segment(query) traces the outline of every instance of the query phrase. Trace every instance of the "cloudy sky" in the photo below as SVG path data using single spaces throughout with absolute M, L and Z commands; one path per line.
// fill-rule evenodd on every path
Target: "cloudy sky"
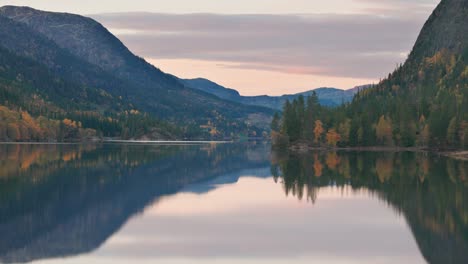
M 322 86 L 346 88 L 377 81 L 395 68 L 398 63 L 404 62 L 423 24 L 437 4 L 439 0 L 278 0 L 135 0 L 131 1 L 117 0 L 86 0 L 74 1 L 52 0 L 0 0 L 0 5 L 25 5 L 45 10 L 69 12 L 92 16 L 120 38 L 131 50 L 163 70 L 184 78 L 204 77 L 238 90 L 245 95 L 269 94 L 274 95 L 299 92 Z

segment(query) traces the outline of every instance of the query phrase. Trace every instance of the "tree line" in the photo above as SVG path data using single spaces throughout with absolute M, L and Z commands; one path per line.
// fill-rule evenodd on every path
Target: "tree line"
M 441 50 L 432 57 L 426 58 L 418 65 L 412 67 L 401 65 L 385 79 L 378 84 L 357 93 L 352 102 L 336 108 L 322 107 L 318 102 L 316 94 L 306 98 L 300 97 L 285 104 L 282 113 L 276 114 L 272 122 L 272 140 L 275 145 L 287 145 L 303 143 L 317 147 L 364 147 L 373 146 L 406 147 L 447 148 L 468 148 L 468 68 L 466 64 L 468 56 L 467 51 L 458 56 L 445 50 Z

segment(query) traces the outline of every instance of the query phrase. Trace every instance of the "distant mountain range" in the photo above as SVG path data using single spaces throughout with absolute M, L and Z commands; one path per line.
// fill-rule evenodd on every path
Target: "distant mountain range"
M 243 96 L 236 90 L 222 86 L 209 80 L 202 78 L 198 78 L 194 79 L 180 79 L 180 81 L 189 87 L 196 89 L 215 95 L 220 98 L 234 102 L 240 103 L 245 105 L 260 106 L 282 111 L 283 104 L 288 100 L 293 100 L 301 95 L 305 96 L 309 96 L 315 91 L 321 104 L 321 105 L 333 107 L 341 105 L 341 104 L 350 102 L 358 91 L 371 87 L 371 85 L 366 85 L 358 86 L 348 90 L 324 87 L 300 93 L 288 95 L 276 96 L 260 95 L 262 96 Z

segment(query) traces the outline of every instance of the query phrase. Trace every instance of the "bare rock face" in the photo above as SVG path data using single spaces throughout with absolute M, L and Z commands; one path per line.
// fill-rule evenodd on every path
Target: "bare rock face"
M 419 63 L 421 59 L 431 57 L 440 50 L 445 49 L 453 53 L 459 54 L 466 50 L 468 46 L 468 1 L 464 0 L 442 0 L 426 22 L 418 38 L 408 59 L 407 64 L 412 66 L 415 63 Z

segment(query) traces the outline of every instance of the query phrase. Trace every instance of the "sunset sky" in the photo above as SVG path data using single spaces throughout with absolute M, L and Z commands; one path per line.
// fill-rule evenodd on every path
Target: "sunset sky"
M 0 0 L 0 5 L 24 5 L 45 10 L 75 13 L 92 16 L 115 34 L 135 53 L 165 71 L 183 78 L 203 77 L 238 90 L 244 95 L 254 95 L 265 94 L 276 95 L 299 92 L 325 86 L 347 89 L 358 85 L 376 82 L 395 68 L 398 63 L 404 62 L 423 24 L 439 1 L 435 0 L 330 0 L 326 1 L 310 0 L 176 0 L 169 1 L 151 0 L 92 0 L 71 1 L 55 0 Z

